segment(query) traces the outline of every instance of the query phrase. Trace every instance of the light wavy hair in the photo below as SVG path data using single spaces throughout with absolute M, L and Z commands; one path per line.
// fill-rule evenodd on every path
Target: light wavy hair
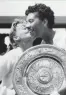
M 11 31 L 9 35 L 10 39 L 10 41 L 12 45 L 17 47 L 18 45 L 14 39 L 15 37 L 16 39 L 16 28 L 18 24 L 22 23 L 22 26 L 25 27 L 25 25 L 26 21 L 23 19 L 14 19 L 14 20 L 11 27 Z

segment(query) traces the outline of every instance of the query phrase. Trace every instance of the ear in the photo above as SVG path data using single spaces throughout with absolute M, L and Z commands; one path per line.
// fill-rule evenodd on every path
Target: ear
M 48 27 L 48 20 L 45 18 L 43 21 L 44 26 L 47 27 Z

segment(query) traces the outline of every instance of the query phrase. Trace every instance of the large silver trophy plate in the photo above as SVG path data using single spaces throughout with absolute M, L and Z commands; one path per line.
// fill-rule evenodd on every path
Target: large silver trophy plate
M 61 87 L 65 78 L 66 78 L 66 52 L 64 50 L 58 49 L 58 48 L 51 45 L 38 45 L 36 46 L 35 46 L 25 51 L 17 63 L 14 69 L 13 76 L 13 82 L 14 88 L 17 94 L 20 95 L 35 95 L 39 94 L 37 95 L 51 94 L 54 89 L 55 89 L 59 90 Z

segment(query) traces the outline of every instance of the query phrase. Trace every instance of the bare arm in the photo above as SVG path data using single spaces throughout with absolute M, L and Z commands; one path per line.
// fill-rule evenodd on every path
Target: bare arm
M 0 79 L 1 81 L 3 77 L 7 74 L 8 70 L 8 66 L 7 65 L 8 63 L 5 57 L 6 56 L 2 56 L 0 59 Z

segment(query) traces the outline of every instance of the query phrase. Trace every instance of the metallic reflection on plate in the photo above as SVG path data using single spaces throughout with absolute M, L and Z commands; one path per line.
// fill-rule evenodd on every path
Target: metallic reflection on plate
M 47 94 L 51 94 L 54 89 L 55 89 L 59 90 L 61 87 L 64 80 L 64 78 L 66 78 L 66 52 L 51 45 L 38 45 L 36 46 L 35 46 L 25 51 L 18 62 L 17 63 L 14 70 L 13 75 L 13 80 L 14 88 L 16 91 L 18 95 L 34 95 L 39 94 L 37 95 L 41 94 L 42 95 Z

